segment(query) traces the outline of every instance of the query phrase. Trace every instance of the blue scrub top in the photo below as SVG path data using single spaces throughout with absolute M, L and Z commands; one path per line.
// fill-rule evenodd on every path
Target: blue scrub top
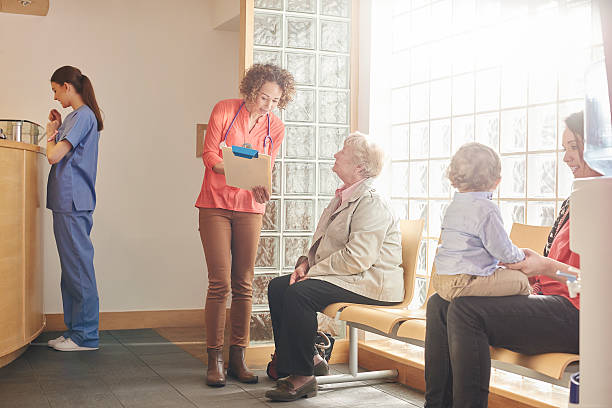
M 72 145 L 72 149 L 57 163 L 52 166 L 49 174 L 47 188 L 47 208 L 55 212 L 88 211 L 93 211 L 96 203 L 95 183 L 97 168 L 99 133 L 97 129 L 97 120 L 93 112 L 87 105 L 83 105 L 66 116 L 58 130 L 56 137 L 56 144 L 65 139 Z

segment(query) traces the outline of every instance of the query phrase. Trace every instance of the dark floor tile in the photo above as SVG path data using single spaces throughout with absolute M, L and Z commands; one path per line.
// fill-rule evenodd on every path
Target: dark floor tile
M 194 407 L 195 405 L 173 388 L 166 383 L 161 382 L 157 383 L 152 382 L 148 384 L 134 384 L 130 387 L 127 386 L 121 389 L 113 390 L 113 393 L 124 407 L 145 407 L 149 408 L 156 407 Z
M 25 371 L 30 371 L 31 367 L 27 361 L 27 360 L 23 358 L 23 355 L 18 358 L 12 361 L 11 363 L 0 368 L 0 371 L 10 372 Z M 26 352 L 27 354 L 27 349 Z
M 175 382 L 171 383 L 174 388 L 191 401 L 200 405 L 204 402 L 209 401 L 226 401 L 241 400 L 246 403 L 246 400 L 250 400 L 254 397 L 241 388 L 233 384 L 229 384 L 223 387 L 210 387 L 206 385 L 204 377 L 191 381 Z
M 152 371 L 144 362 L 132 354 L 124 356 L 115 356 L 97 359 L 90 363 L 93 370 L 96 374 L 111 373 L 115 373 L 123 371 L 128 372 L 135 372 L 142 370 Z
M 0 402 L 0 406 L 3 408 L 45 408 L 50 407 L 49 402 L 46 396 L 41 393 L 22 393 L 20 394 L 2 395 L 2 399 Z
M 0 395 L 3 399 L 7 399 L 14 395 L 25 394 L 38 394 L 43 395 L 43 392 L 37 380 L 33 377 L 30 381 L 26 381 L 19 377 L 15 377 L 17 378 L 7 379 L 3 381 L 0 381 Z M 0 399 L 0 406 L 2 406 L 2 402 Z
M 409 402 L 417 406 L 422 407 L 425 401 L 424 394 L 420 391 L 411 388 L 397 383 L 386 383 L 382 384 L 374 385 L 373 387 L 402 400 Z
M 384 405 L 378 405 L 385 408 L 423 408 L 423 405 L 415 405 L 409 402 L 397 399 L 393 401 L 385 401 Z M 372 408 L 372 404 L 368 402 L 367 403 L 355 405 L 352 405 L 351 408 Z
M 61 377 L 72 378 L 95 374 L 93 367 L 85 361 L 80 360 L 83 358 L 76 355 L 79 353 L 74 353 L 51 351 L 45 351 L 45 353 L 37 355 L 29 354 L 26 357 L 37 377 Z
M 261 400 L 255 399 L 249 400 L 230 400 L 226 401 L 222 400 L 214 400 L 194 401 L 197 407 L 204 408 L 246 408 L 244 407 L 253 408 L 268 408 L 267 404 Z
M 126 341 L 142 339 L 151 339 L 164 338 L 152 329 L 131 329 L 127 330 L 110 330 L 106 332 L 117 340 L 122 341 Z
M 264 399 L 265 392 L 275 387 L 276 382 L 267 377 L 264 370 L 254 370 L 259 377 L 259 381 L 255 384 L 250 384 L 238 383 L 236 384 L 247 392 L 253 397 L 259 399 Z
M 184 351 L 179 347 L 158 334 L 154 331 L 150 330 L 143 331 L 140 330 L 136 331 L 129 331 L 129 333 L 118 333 L 123 331 L 113 331 L 113 336 L 129 351 L 139 356 L 143 355 L 177 353 L 183 353 Z
M 159 375 L 148 367 L 132 367 L 124 368 L 119 366 L 113 369 L 106 369 L 98 373 L 99 378 L 110 387 L 132 380 L 142 378 L 160 378 Z
M 348 363 L 344 363 L 340 364 L 336 364 L 330 365 L 330 371 L 334 371 L 334 374 L 345 374 L 349 373 L 349 367 Z M 369 371 L 359 367 L 357 372 L 364 372 Z
M 31 366 L 27 360 L 22 356 L 5 366 L 0 368 L 0 382 L 6 380 L 11 380 L 17 378 L 19 378 L 26 382 L 30 379 L 34 379 L 34 372 Z
M 98 350 L 91 352 L 78 352 L 77 361 L 90 365 L 94 365 L 103 362 L 124 361 L 127 363 L 139 360 L 138 357 L 125 348 L 121 347 L 112 347 L 112 350 L 109 349 L 105 350 Z
M 205 370 L 206 367 L 202 361 L 185 352 L 179 353 L 149 354 L 138 356 L 142 361 L 155 370 L 166 368 L 181 368 L 186 369 L 188 368 L 196 370 Z
M 255 389 L 245 390 L 252 398 L 259 399 L 263 399 L 265 398 L 265 394 L 266 392 L 274 387 L 273 385 L 263 388 L 259 388 Z
M 317 396 L 312 398 L 303 398 L 295 401 L 289 402 L 284 402 L 272 401 L 265 399 L 263 401 L 268 407 L 277 408 L 338 408 L 338 405 L 334 405 L 334 403 L 329 401 L 322 400 L 320 396 Z
M 322 401 L 330 401 L 340 406 L 350 406 L 352 407 L 359 404 L 363 404 L 367 401 L 372 406 L 376 406 L 385 407 L 389 404 L 397 402 L 398 399 L 384 392 L 368 386 L 358 386 L 350 385 L 350 386 L 330 388 L 328 387 L 318 391 Z
M 184 350 L 177 346 L 171 343 L 165 342 L 158 342 L 160 343 L 143 341 L 142 342 L 138 342 L 122 343 L 129 351 L 139 356 L 146 355 L 168 354 L 171 353 L 184 353 Z
M 71 392 L 83 394 L 104 394 L 110 392 L 110 389 L 107 384 L 102 381 L 101 378 L 96 375 L 88 375 L 86 376 L 71 378 L 65 378 L 60 376 L 39 378 L 39 384 L 44 393 L 48 395 L 50 394 L 66 392 Z
M 109 385 L 110 390 L 117 395 L 125 393 L 145 391 L 149 392 L 164 391 L 162 392 L 172 391 L 173 387 L 164 379 L 157 375 L 140 375 L 142 376 L 126 377 L 122 378 L 121 381 L 114 382 Z
M 56 408 L 107 408 L 122 408 L 123 406 L 116 397 L 116 396 L 109 392 L 110 393 L 95 394 L 64 391 L 50 394 L 46 394 L 51 407 Z
M 37 362 L 33 364 L 33 366 L 36 378 L 59 377 L 72 378 L 90 375 L 95 375 L 96 373 L 95 369 L 85 363 L 55 362 Z
M 115 340 L 115 337 L 107 330 L 102 330 L 104 331 L 100 331 L 99 334 L 100 340 L 106 340 L 110 341 Z
M 267 378 L 264 370 L 255 370 L 261 380 L 256 384 L 243 384 L 229 378 L 226 387 L 212 388 L 205 384 L 206 367 L 204 362 L 194 357 L 150 329 L 120 331 L 104 331 L 100 333 L 101 349 L 93 352 L 61 353 L 46 347 L 46 341 L 62 333 L 44 332 L 20 359 L 0 370 L 0 407 L 93 407 L 132 407 L 136 408 L 179 407 L 233 408 L 244 407 L 262 408 L 267 407 L 328 407 L 332 408 L 347 407 L 422 407 L 422 394 L 401 385 L 376 382 L 361 382 L 321 386 L 317 397 L 286 403 L 273 403 L 264 398 L 265 392 L 275 386 L 275 382 Z M 332 365 L 332 371 L 336 373 L 348 372 L 348 365 Z

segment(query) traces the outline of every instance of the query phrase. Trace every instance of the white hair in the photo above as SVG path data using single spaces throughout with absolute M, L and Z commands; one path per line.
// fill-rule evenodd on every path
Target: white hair
M 384 152 L 381 147 L 375 143 L 368 140 L 366 135 L 360 132 L 353 132 L 344 140 L 344 146 L 351 146 L 355 162 L 361 169 L 361 176 L 369 178 L 370 177 L 376 177 L 381 173 L 384 162 Z

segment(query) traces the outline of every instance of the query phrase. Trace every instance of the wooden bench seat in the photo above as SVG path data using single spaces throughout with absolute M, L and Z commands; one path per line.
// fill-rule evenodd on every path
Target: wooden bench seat
M 330 309 L 325 313 L 346 322 L 350 329 L 360 329 L 402 341 L 418 345 L 424 345 L 426 324 L 425 317 L 425 306 L 415 310 L 407 310 L 409 302 L 405 300 L 402 304 L 390 307 L 383 307 L 349 304 L 342 304 L 330 305 Z M 579 358 L 577 354 L 551 353 L 529 356 L 501 348 L 491 348 L 492 365 L 503 370 L 561 385 L 567 386 L 568 368 L 573 366 L 575 370 Z M 549 227 L 534 226 L 515 223 L 510 234 L 512 240 L 517 246 L 530 248 L 538 252 L 543 248 L 549 233 Z M 428 287 L 427 299 L 434 291 Z M 411 284 L 410 293 L 414 288 Z
M 567 386 L 568 369 L 572 364 L 574 368 L 570 373 L 575 371 L 575 367 L 579 361 L 579 355 L 562 353 L 548 353 L 536 355 L 525 355 L 502 348 L 491 347 L 491 358 L 495 367 L 530 377 L 561 385 Z M 510 234 L 512 240 L 518 247 L 529 248 L 540 253 L 546 241 L 551 228 L 544 226 L 535 226 L 515 223 Z M 398 339 L 416 344 L 424 342 L 425 334 L 425 322 L 406 319 L 400 325 L 395 334 Z
M 491 359 L 496 361 L 526 368 L 556 380 L 562 380 L 567 369 L 571 365 L 579 362 L 579 355 L 575 354 L 559 353 L 547 353 L 535 355 L 526 355 L 514 352 L 508 349 L 491 347 Z M 564 381 L 562 385 L 566 386 L 569 384 Z M 538 377 L 540 379 L 547 380 L 546 378 Z M 503 366 L 496 367 L 503 369 Z
M 374 319 L 367 322 L 373 322 L 391 315 L 392 313 L 385 314 L 381 311 L 388 308 L 401 309 L 406 308 L 412 299 L 414 288 L 414 278 L 419 249 L 424 225 L 424 220 L 404 220 L 400 222 L 402 253 L 402 266 L 404 273 L 404 297 L 402 303 L 390 307 L 370 306 L 348 303 L 337 303 L 329 305 L 323 312 L 328 316 L 345 321 L 349 329 L 349 374 L 317 377 L 318 384 L 324 384 L 366 380 L 395 378 L 398 374 L 397 370 L 382 370 L 374 372 L 358 373 L 358 327 L 340 316 L 344 313 L 353 313 L 348 309 L 355 308 L 375 315 Z
M 371 327 L 381 332 L 388 334 L 392 334 L 394 329 L 397 325 L 406 321 L 416 319 L 425 320 L 425 310 L 421 309 L 413 310 L 388 307 L 381 308 L 368 307 L 360 305 L 351 305 L 342 310 L 338 319 L 348 322 L 357 323 Z

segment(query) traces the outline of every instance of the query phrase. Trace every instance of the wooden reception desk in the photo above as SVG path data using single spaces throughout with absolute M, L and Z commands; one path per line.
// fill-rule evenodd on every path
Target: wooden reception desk
M 24 352 L 31 341 L 39 335 L 45 326 L 45 319 L 43 311 L 42 238 L 42 225 L 45 206 L 43 188 L 43 171 L 46 158 L 40 146 L 25 143 L 0 140 L 0 367 L 8 364 Z

